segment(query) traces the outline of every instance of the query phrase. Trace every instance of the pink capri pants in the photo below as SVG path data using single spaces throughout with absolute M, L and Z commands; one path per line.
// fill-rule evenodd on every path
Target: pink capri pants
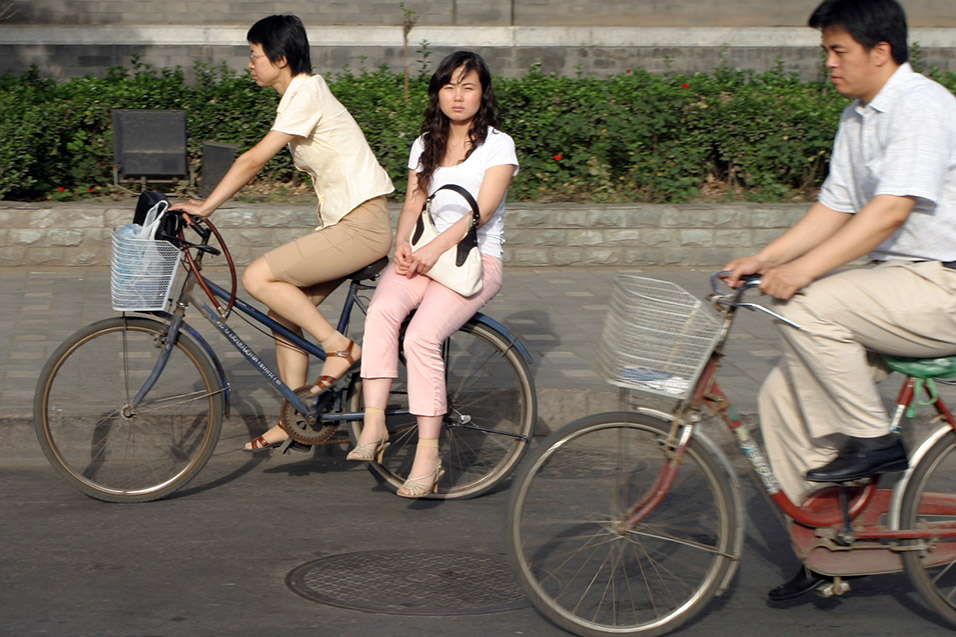
M 442 416 L 448 409 L 441 346 L 444 340 L 456 331 L 501 289 L 503 268 L 501 259 L 483 254 L 483 287 L 479 293 L 471 297 L 465 297 L 421 274 L 410 279 L 395 273 L 393 263 L 386 268 L 373 296 L 366 319 L 363 343 L 361 377 L 366 378 L 398 378 L 398 340 L 401 324 L 413 309 L 418 308 L 406 331 L 404 345 L 407 367 L 407 387 L 410 412 L 417 416 Z

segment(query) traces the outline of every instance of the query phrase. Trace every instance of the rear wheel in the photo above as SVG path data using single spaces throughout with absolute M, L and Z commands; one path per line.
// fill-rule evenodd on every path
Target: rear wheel
M 903 495 L 900 524 L 902 529 L 925 529 L 934 527 L 951 530 L 956 526 L 956 494 L 953 489 L 956 484 L 956 435 L 948 432 L 930 448 L 915 468 Z M 927 540 L 910 540 L 909 547 L 922 546 L 922 550 L 909 550 L 903 552 L 905 568 L 914 586 L 934 610 L 956 628 L 956 538 L 951 537 Z
M 443 499 L 474 497 L 488 491 L 504 480 L 522 458 L 531 440 L 536 416 L 536 403 L 533 381 L 522 357 L 503 334 L 477 321 L 469 321 L 445 343 L 445 365 L 448 408 L 440 438 L 440 452 L 445 470 L 437 492 L 428 497 Z M 394 491 L 404 483 L 413 461 L 418 438 L 415 417 L 407 413 L 408 405 L 404 379 L 400 377 L 393 384 L 388 407 L 389 412 L 405 412 L 387 417 L 390 445 L 385 452 L 382 463 L 368 463 L 368 469 Z M 353 422 L 348 426 L 353 444 L 357 442 L 361 424 Z M 351 410 L 361 411 L 361 387 L 352 399 Z
M 166 342 L 168 323 L 146 317 L 116 317 L 90 324 L 75 333 L 56 350 L 41 372 L 34 400 L 34 423 L 42 451 L 55 469 L 82 492 L 94 498 L 115 502 L 142 502 L 162 498 L 180 488 L 196 476 L 211 456 L 219 436 L 225 403 L 217 374 L 204 351 L 182 332 L 154 386 L 139 406 L 131 407 L 134 397 L 147 380 Z
M 737 533 L 736 496 L 720 463 L 707 448 L 691 439 L 672 483 L 660 501 L 638 522 L 628 522 L 637 507 L 657 494 L 662 470 L 671 462 L 675 445 L 670 423 L 648 415 L 622 412 L 593 415 L 570 424 L 548 437 L 529 458 L 513 486 L 507 524 L 508 557 L 523 588 L 538 611 L 560 627 L 579 635 L 660 635 L 673 630 L 697 614 L 716 592 L 733 560 L 733 549 Z

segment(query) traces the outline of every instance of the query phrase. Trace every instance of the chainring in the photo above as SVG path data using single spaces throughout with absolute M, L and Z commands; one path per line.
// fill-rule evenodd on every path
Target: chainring
M 314 395 L 310 392 L 312 385 L 306 385 L 295 390 L 295 394 L 302 402 L 308 405 L 315 405 L 315 409 L 312 415 L 301 415 L 288 400 L 283 400 L 280 412 L 280 425 L 296 441 L 308 445 L 315 445 L 323 442 L 331 437 L 338 427 L 337 423 L 327 424 L 320 421 L 321 416 L 328 411 L 333 399 L 332 392 L 324 392 L 318 396 Z

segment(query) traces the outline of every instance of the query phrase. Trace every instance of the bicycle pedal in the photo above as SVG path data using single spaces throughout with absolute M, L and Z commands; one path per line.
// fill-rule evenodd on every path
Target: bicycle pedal
M 835 596 L 841 596 L 850 590 L 850 583 L 840 577 L 836 577 L 831 581 L 823 584 L 815 590 L 816 594 L 824 598 L 827 598 Z

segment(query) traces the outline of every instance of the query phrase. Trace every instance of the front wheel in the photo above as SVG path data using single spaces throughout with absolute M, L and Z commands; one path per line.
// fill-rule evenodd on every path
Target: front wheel
M 182 332 L 163 371 L 143 402 L 133 408 L 134 397 L 150 375 L 167 339 L 168 323 L 146 317 L 116 317 L 90 324 L 75 333 L 58 347 L 41 372 L 34 400 L 34 423 L 40 446 L 52 466 L 66 479 L 84 493 L 96 499 L 115 502 L 143 502 L 163 498 L 193 479 L 211 456 L 219 436 L 224 409 L 224 399 L 217 374 L 205 352 Z
M 471 320 L 449 338 L 444 345 L 444 356 L 448 407 L 440 437 L 440 452 L 445 472 L 439 483 L 439 491 L 427 497 L 441 499 L 471 498 L 485 493 L 503 481 L 522 458 L 530 443 L 536 418 L 536 400 L 533 381 L 523 358 L 506 336 L 485 324 Z M 368 463 L 369 470 L 394 491 L 402 486 L 411 468 L 418 439 L 415 417 L 407 413 L 407 393 L 401 378 L 395 380 L 390 394 L 387 421 L 390 443 L 381 463 Z M 357 443 L 361 423 L 351 422 L 348 429 L 353 445 Z M 351 411 L 361 411 L 361 387 L 352 396 Z
M 937 440 L 914 469 L 903 494 L 900 521 L 901 529 L 935 529 L 952 531 L 956 526 L 956 435 L 949 431 Z M 941 537 L 907 541 L 903 557 L 906 570 L 914 586 L 934 610 L 956 628 L 956 537 Z
M 578 635 L 659 635 L 670 632 L 694 616 L 716 592 L 733 560 L 733 548 L 737 532 L 736 495 L 720 463 L 705 446 L 692 439 L 663 498 L 636 523 L 628 522 L 636 509 L 652 500 L 659 490 L 662 473 L 674 457 L 675 443 L 670 422 L 644 414 L 618 412 L 591 416 L 565 426 L 541 443 L 527 461 L 513 488 L 507 523 L 508 560 L 536 610 L 559 626 Z

